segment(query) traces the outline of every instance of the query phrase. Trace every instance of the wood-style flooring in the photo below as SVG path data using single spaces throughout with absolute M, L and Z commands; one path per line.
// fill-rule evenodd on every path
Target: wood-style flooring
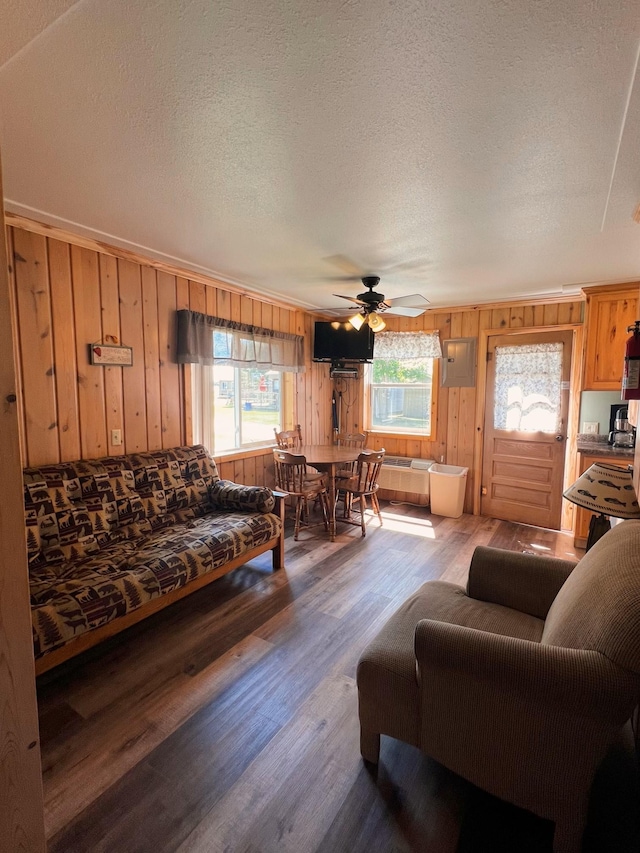
M 384 505 L 384 527 L 371 517 L 364 540 L 358 528 L 341 526 L 337 542 L 330 543 L 320 527 L 302 533 L 298 543 L 287 537 L 286 569 L 273 573 L 268 554 L 197 592 L 94 650 L 41 677 L 38 686 L 49 853 L 163 853 L 169 851 L 208 853 L 266 853 L 270 851 L 370 853 L 429 851 L 436 853 L 550 853 L 553 825 L 484 794 L 413 748 L 383 737 L 379 773 L 369 773 L 359 755 L 355 670 L 360 652 L 399 604 L 425 581 L 439 578 L 464 584 L 471 554 L 477 543 L 571 558 L 577 556 L 567 535 L 480 517 L 438 518 L 416 507 Z M 585 850 L 622 852 L 628 805 L 628 788 L 617 770 L 606 785 L 615 803 L 596 806 Z

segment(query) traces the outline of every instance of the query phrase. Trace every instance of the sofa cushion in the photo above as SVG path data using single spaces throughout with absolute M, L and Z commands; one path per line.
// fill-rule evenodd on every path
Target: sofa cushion
M 54 564 L 92 553 L 99 549 L 93 530 L 91 519 L 84 504 L 72 502 L 68 496 L 66 481 L 73 478 L 65 478 L 65 474 L 73 472 L 60 466 L 50 466 L 45 469 L 25 469 L 23 477 L 24 486 L 25 514 L 27 525 L 28 554 L 31 565 L 43 561 Z M 70 491 L 75 492 L 78 483 Z
M 543 643 L 577 649 L 588 649 L 598 651 L 616 664 L 636 673 L 640 673 L 640 520 L 627 520 L 615 526 L 591 548 L 579 562 L 561 588 L 548 613 L 542 638 Z
M 241 510 L 259 512 L 272 512 L 275 506 L 275 498 L 270 488 L 259 486 L 247 486 L 224 480 L 219 480 L 212 485 L 209 491 L 209 496 L 214 509 Z
M 31 574 L 31 598 L 36 657 L 63 645 L 83 633 L 98 627 L 135 609 L 150 600 L 184 586 L 190 581 L 273 539 L 280 531 L 280 520 L 273 514 L 242 513 L 218 513 L 188 522 L 177 522 L 145 539 L 111 543 L 97 555 L 67 563 L 63 572 L 57 573 L 49 566 L 37 567 Z
M 163 523 L 162 519 L 171 509 L 188 504 L 184 481 L 181 474 L 179 461 L 172 450 L 133 454 L 129 458 L 135 479 L 135 487 L 144 504 L 146 516 L 153 526 Z
M 74 464 L 80 486 L 81 497 L 90 512 L 105 511 L 111 528 L 138 522 L 145 518 L 145 510 L 141 499 L 135 490 L 135 481 L 133 471 L 104 465 L 100 460 L 81 460 Z

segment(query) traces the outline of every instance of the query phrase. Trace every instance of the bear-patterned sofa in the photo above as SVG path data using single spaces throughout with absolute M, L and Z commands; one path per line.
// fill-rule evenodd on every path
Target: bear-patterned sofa
M 135 623 L 268 550 L 273 550 L 273 569 L 283 567 L 284 541 L 282 503 L 269 488 L 245 486 L 221 480 L 214 460 L 203 446 L 194 446 L 29 468 L 24 471 L 25 514 L 36 672 L 41 673 Z

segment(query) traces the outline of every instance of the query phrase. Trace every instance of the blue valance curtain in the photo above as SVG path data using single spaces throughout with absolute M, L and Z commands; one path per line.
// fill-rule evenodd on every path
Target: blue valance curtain
M 207 364 L 225 364 L 240 367 L 252 367 L 271 368 L 294 372 L 305 371 L 304 354 L 304 338 L 300 336 L 240 323 L 187 310 L 178 310 L 177 315 L 177 363 Z

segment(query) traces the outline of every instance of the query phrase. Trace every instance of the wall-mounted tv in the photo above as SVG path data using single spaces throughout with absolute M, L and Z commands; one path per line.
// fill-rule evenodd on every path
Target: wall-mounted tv
M 347 322 L 327 322 L 317 321 L 315 325 L 313 356 L 314 361 L 325 361 L 329 362 L 344 361 L 354 361 L 361 362 L 373 359 L 374 335 L 368 324 L 363 325 L 358 331 Z

